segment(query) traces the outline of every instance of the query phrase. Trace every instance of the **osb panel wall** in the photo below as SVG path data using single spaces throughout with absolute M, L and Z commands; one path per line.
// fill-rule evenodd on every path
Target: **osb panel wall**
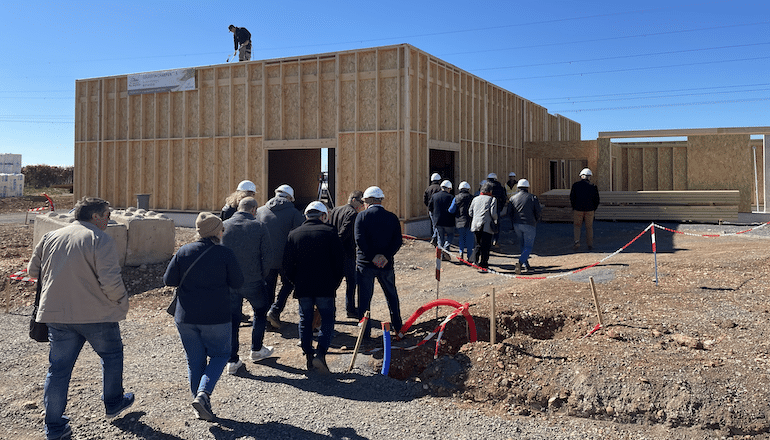
M 658 164 L 657 183 L 657 190 L 673 190 L 673 170 L 672 166 L 673 160 L 673 148 L 657 148 L 658 157 L 657 160 Z
M 642 176 L 643 190 L 650 191 L 658 190 L 657 186 L 658 178 L 658 165 L 657 156 L 658 148 L 642 148 Z
M 689 136 L 687 144 L 688 182 L 689 189 L 694 190 L 725 189 L 738 189 L 741 194 L 739 208 L 739 212 L 751 212 L 754 189 L 753 174 L 753 156 L 750 145 L 750 135 L 707 135 L 705 136 Z M 715 172 L 718 166 L 719 172 Z
M 643 164 L 643 156 L 641 148 L 626 148 L 627 155 L 627 159 L 626 163 L 628 164 L 627 176 L 628 188 L 629 191 L 639 191 L 644 190 L 642 166 L 641 168 L 640 164 Z
M 550 160 L 567 161 L 573 160 L 586 161 L 589 169 L 598 170 L 597 157 L 598 148 L 596 140 L 586 141 L 575 140 L 573 141 L 556 141 L 526 142 L 524 150 L 525 160 L 528 165 L 527 169 L 515 169 L 518 178 L 527 178 L 531 185 L 531 192 L 538 195 L 550 189 Z M 578 176 L 566 175 L 567 182 L 577 180 Z M 530 165 L 538 167 L 535 171 L 529 167 Z
M 688 169 L 687 158 L 687 147 L 674 147 L 672 150 L 672 190 L 688 190 L 687 169 Z
M 351 191 L 378 183 L 389 195 L 387 205 L 405 219 L 425 215 L 421 196 L 427 182 L 429 142 L 446 142 L 459 149 L 455 168 L 459 179 L 476 186 L 491 170 L 501 175 L 524 167 L 523 143 L 525 139 L 541 140 L 571 132 L 579 139 L 579 124 L 547 114 L 547 110 L 410 46 L 400 45 L 308 57 L 203 67 L 196 70 L 196 91 L 127 95 L 127 76 L 76 81 L 75 138 L 76 194 L 108 194 L 114 204 L 134 205 L 136 193 L 151 193 L 150 206 L 157 209 L 220 210 L 223 200 L 244 177 L 256 183 L 261 203 L 272 195 L 267 183 L 264 140 L 291 141 L 312 140 L 336 149 L 337 200 Z M 308 144 L 288 142 L 286 148 L 308 148 Z

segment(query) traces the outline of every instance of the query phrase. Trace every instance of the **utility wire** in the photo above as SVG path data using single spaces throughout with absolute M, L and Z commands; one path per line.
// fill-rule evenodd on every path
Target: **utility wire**
M 651 108 L 674 107 L 688 106 L 709 105 L 732 103 L 755 102 L 770 100 L 770 97 L 764 97 L 760 98 L 740 99 L 734 100 L 712 101 L 664 104 L 657 104 L 632 106 L 597 108 L 585 109 L 571 109 L 555 110 L 554 114 L 571 112 L 575 113 L 594 111 L 611 111 L 622 110 L 645 109 Z

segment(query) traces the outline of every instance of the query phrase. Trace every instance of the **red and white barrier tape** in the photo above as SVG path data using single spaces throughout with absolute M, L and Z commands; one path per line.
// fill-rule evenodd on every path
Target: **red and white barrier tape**
M 436 341 L 436 346 L 434 352 L 434 359 L 438 357 L 438 350 L 440 345 L 440 341 L 446 326 L 452 319 L 465 311 L 470 307 L 466 304 L 458 308 L 457 308 L 444 319 L 433 331 L 429 333 L 419 342 L 415 345 L 410 347 L 392 347 L 392 349 L 401 349 L 407 351 L 413 350 L 427 343 L 434 335 L 438 334 Z M 378 348 L 371 351 L 372 353 L 383 349 L 382 348 Z
M 25 269 L 21 269 L 23 270 L 18 271 L 13 274 L 9 275 L 9 278 L 15 280 L 25 282 L 29 282 L 33 283 L 37 281 L 37 278 L 27 276 L 27 270 Z
M 724 236 L 730 236 L 743 234 L 768 226 L 770 222 L 767 222 L 752 228 L 745 230 L 737 232 L 732 233 L 716 234 L 698 234 L 679 231 L 664 227 L 660 225 L 653 223 L 657 228 L 665 230 L 674 233 L 691 236 L 699 237 L 712 238 L 716 238 Z

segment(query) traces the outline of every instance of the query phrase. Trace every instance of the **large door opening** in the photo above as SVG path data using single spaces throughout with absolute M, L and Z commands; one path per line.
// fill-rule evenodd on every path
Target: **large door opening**
M 266 199 L 273 198 L 275 188 L 283 184 L 289 184 L 295 191 L 295 207 L 302 212 L 310 202 L 318 199 L 321 182 L 320 176 L 325 176 L 330 194 L 334 195 L 335 180 L 334 171 L 334 148 L 324 149 L 311 149 L 268 150 L 267 190 Z M 322 163 L 327 169 L 322 168 Z
M 429 151 L 429 176 L 436 172 L 441 176 L 442 180 L 449 180 L 453 185 L 453 190 L 460 183 L 456 181 L 455 174 L 455 157 L 456 153 L 454 151 L 431 149 Z

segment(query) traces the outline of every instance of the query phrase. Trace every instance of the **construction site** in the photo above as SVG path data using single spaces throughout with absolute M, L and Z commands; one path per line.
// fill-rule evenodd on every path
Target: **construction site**
M 770 219 L 761 216 L 768 201 L 770 126 L 601 133 L 596 140 L 582 140 L 580 124 L 407 44 L 366 49 L 81 80 L 76 81 L 74 194 L 56 202 L 58 211 L 67 211 L 80 196 L 104 197 L 117 209 L 110 233 L 123 244 L 123 276 L 132 304 L 124 324 L 126 387 L 138 395 L 133 411 L 111 423 L 100 419 L 100 384 L 89 367 L 99 364 L 97 355 L 85 352 L 73 375 L 69 407 L 73 427 L 83 438 L 168 439 L 251 439 L 520 438 L 655 439 L 770 438 L 770 360 L 768 299 Z M 164 312 L 173 291 L 161 283 L 168 259 L 179 247 L 195 239 L 194 229 L 171 223 L 170 215 L 220 210 L 226 196 L 245 178 L 256 183 L 258 203 L 265 204 L 279 184 L 292 184 L 299 209 L 328 189 L 330 202 L 344 203 L 349 192 L 376 184 L 385 192 L 384 206 L 400 218 L 406 239 L 394 260 L 403 319 L 440 298 L 460 305 L 466 316 L 444 305 L 421 314 L 386 359 L 384 330 L 373 335 L 383 340 L 356 353 L 357 321 L 338 318 L 329 358 L 330 378 L 306 374 L 301 348 L 296 345 L 298 312 L 288 306 L 282 328 L 268 330 L 264 341 L 277 351 L 267 362 L 248 363 L 244 374 L 223 376 L 212 399 L 220 419 L 213 425 L 189 415 L 183 352 L 172 321 Z M 506 219 L 486 272 L 454 256 L 443 265 L 428 241 L 429 227 L 422 195 L 433 171 L 456 184 L 465 179 L 474 187 L 491 172 L 504 177 L 511 171 L 528 180 L 544 207 L 532 256 L 534 273 L 517 275 L 514 268 L 519 247 Z M 3 286 L 4 379 L 0 381 L 0 414 L 16 423 L 0 428 L 0 438 L 39 438 L 47 345 L 30 343 L 25 331 L 34 297 L 34 286 L 18 275 Z M 569 189 L 583 167 L 591 168 L 601 195 L 593 252 L 573 251 Z M 2 273 L 17 275 L 42 232 L 68 224 L 71 217 L 57 212 L 38 216 L 34 225 L 0 224 Z M 377 328 L 388 319 L 388 309 L 377 286 L 371 312 Z M 0 214 L 35 208 L 2 202 Z M 337 311 L 344 310 L 344 286 L 337 293 Z M 661 137 L 661 141 L 622 141 Z M 242 341 L 251 330 L 241 326 Z

